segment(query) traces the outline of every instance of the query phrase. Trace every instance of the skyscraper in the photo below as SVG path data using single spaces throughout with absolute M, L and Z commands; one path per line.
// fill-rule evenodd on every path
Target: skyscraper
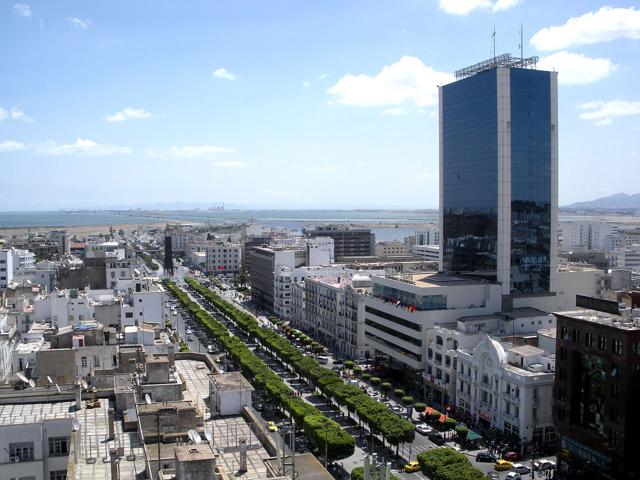
M 518 60 L 506 54 L 455 72 L 457 81 L 439 88 L 440 202 L 440 264 L 443 271 L 470 274 L 502 284 L 502 292 L 506 299 L 513 296 L 551 293 L 555 290 L 557 243 L 557 73 L 535 70 L 536 57 Z

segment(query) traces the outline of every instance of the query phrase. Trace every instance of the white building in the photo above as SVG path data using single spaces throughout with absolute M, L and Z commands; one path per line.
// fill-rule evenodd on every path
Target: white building
M 414 245 L 412 248 L 412 253 L 417 256 L 425 260 L 435 262 L 439 262 L 439 245 Z
M 86 258 L 103 258 L 107 257 L 114 258 L 121 260 L 125 258 L 125 249 L 121 247 L 118 241 L 104 241 L 99 238 L 95 238 L 87 237 L 85 254 Z
M 107 287 L 115 290 L 122 291 L 126 290 L 130 287 L 135 267 L 131 262 L 131 259 L 112 259 L 106 263 L 106 283 Z
M 629 270 L 635 273 L 640 273 L 640 244 L 633 244 L 631 245 L 617 248 L 612 252 L 610 265 L 612 268 Z
M 151 278 L 140 279 L 134 280 L 134 286 L 135 290 L 131 293 L 129 304 L 133 309 L 133 318 L 122 315 L 121 325 L 134 325 L 137 321 L 140 325 L 141 322 L 148 323 L 159 324 L 163 323 L 164 313 L 165 290 L 161 283 L 154 282 Z
M 203 245 L 199 245 L 199 248 L 204 250 L 206 255 L 206 269 L 208 273 L 235 273 L 240 271 L 241 267 L 241 245 L 227 242 L 216 242 L 212 243 L 208 242 Z
M 326 265 L 334 264 L 334 240 L 329 237 L 315 237 L 307 240 L 307 266 Z
M 562 243 L 562 249 L 565 251 L 579 251 L 602 250 L 607 250 L 610 243 L 609 237 L 617 233 L 619 229 L 619 225 L 606 222 L 564 222 L 560 224 Z
M 0 251 L 0 292 L 6 289 L 7 285 L 12 282 L 13 278 L 14 265 L 13 262 L 14 257 L 11 249 L 4 249 Z
M 502 343 L 487 335 L 471 350 L 459 350 L 458 355 L 456 404 L 458 409 L 484 425 L 518 437 L 522 443 L 549 444 L 555 440 L 555 432 L 552 413 L 555 363 L 555 354 L 533 346 L 525 345 L 515 347 L 508 343 Z
M 364 333 L 365 319 L 365 296 L 371 292 L 371 279 L 368 272 L 360 271 L 356 273 L 346 273 L 338 277 L 330 277 L 308 278 L 304 280 L 304 311 L 296 323 L 302 331 L 329 348 L 339 356 L 354 359 L 369 357 L 369 350 L 366 345 Z M 296 293 L 296 305 L 300 296 Z M 380 274 L 379 270 L 372 273 Z
M 0 384 L 5 383 L 9 376 L 11 371 L 11 354 L 17 338 L 17 330 L 16 326 L 9 323 L 7 312 L 6 310 L 0 309 Z
M 241 415 L 244 406 L 251 406 L 253 388 L 240 372 L 231 372 L 219 374 L 209 374 L 209 393 L 210 409 L 212 414 L 224 416 L 231 415 Z
M 420 230 L 415 230 L 416 245 L 439 245 L 440 241 L 440 231 L 438 225 L 434 225 Z
M 192 264 L 196 266 L 206 265 L 207 261 L 207 255 L 205 251 L 195 251 L 190 253 L 189 259 Z
M 36 258 L 35 253 L 31 252 L 28 250 L 12 249 L 13 259 L 13 265 L 14 271 L 18 269 L 34 269 L 36 266 Z
M 409 252 L 409 246 L 405 243 L 397 241 L 390 241 L 386 242 L 377 242 L 375 249 L 375 256 L 390 256 L 407 255 Z
M 0 405 L 0 478 L 10 480 L 16 479 L 47 480 L 62 480 L 66 479 L 73 426 L 73 414 L 69 412 L 70 402 L 63 402 L 55 404 Z

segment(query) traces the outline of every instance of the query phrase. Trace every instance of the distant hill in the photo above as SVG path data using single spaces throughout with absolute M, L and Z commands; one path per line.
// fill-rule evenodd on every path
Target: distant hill
M 612 195 L 596 199 L 591 201 L 579 202 L 565 206 L 562 208 L 579 209 L 640 209 L 640 193 L 629 195 L 625 193 L 617 193 Z

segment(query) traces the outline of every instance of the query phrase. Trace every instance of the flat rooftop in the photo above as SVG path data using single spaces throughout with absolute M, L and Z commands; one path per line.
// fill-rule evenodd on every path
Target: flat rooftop
M 236 391 L 240 389 L 245 390 L 254 390 L 252 386 L 240 372 L 235 371 L 233 372 L 213 374 L 209 374 L 209 377 L 213 383 L 217 386 L 218 390 L 225 391 Z
M 0 405 L 0 425 L 4 426 L 9 425 L 40 423 L 45 420 L 56 419 L 74 418 L 75 402 L 59 402 L 57 403 L 46 403 L 16 404 Z
M 640 319 L 632 319 L 625 321 L 622 316 L 612 314 L 590 309 L 581 309 L 577 310 L 560 312 L 555 312 L 554 314 L 585 321 L 592 322 L 596 324 L 617 328 L 622 330 L 635 331 L 640 330 Z
M 545 356 L 545 351 L 537 347 L 532 346 L 528 345 L 524 345 L 522 346 L 514 347 L 507 350 L 525 357 L 536 356 Z
M 524 307 L 520 308 L 516 308 L 509 312 L 509 320 L 516 320 L 526 318 L 535 318 L 549 315 L 549 313 L 532 307 Z M 473 316 L 464 316 L 457 319 L 462 322 L 467 322 L 483 320 L 503 319 L 503 315 L 499 313 Z

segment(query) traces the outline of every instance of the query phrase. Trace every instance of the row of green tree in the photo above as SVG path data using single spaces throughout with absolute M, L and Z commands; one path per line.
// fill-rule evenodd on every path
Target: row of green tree
M 186 278 L 188 285 L 205 298 L 243 330 L 255 341 L 259 341 L 262 345 L 277 354 L 281 360 L 290 365 L 297 374 L 309 380 L 325 395 L 340 405 L 345 406 L 350 413 L 356 413 L 360 424 L 364 423 L 376 434 L 380 434 L 383 439 L 396 447 L 396 452 L 401 443 L 412 442 L 415 437 L 415 426 L 409 421 L 388 410 L 386 405 L 373 399 L 357 386 L 348 384 L 335 372 L 322 366 L 313 358 L 302 353 L 282 335 L 272 330 L 263 328 L 253 316 L 240 310 L 203 286 L 193 278 Z
M 243 373 L 254 385 L 258 389 L 266 391 L 276 404 L 289 412 L 298 426 L 303 426 L 306 437 L 313 442 L 321 453 L 326 452 L 329 461 L 344 459 L 352 455 L 355 450 L 355 439 L 341 428 L 337 422 L 326 417 L 314 406 L 306 402 L 302 398 L 293 396 L 294 391 L 258 357 L 236 336 L 231 336 L 226 326 L 214 318 L 189 297 L 186 293 L 173 282 L 165 281 L 166 286 L 197 321 L 210 332 L 239 365 Z
M 439 448 L 426 451 L 417 455 L 417 460 L 419 463 L 422 471 L 430 480 L 474 480 L 483 478 L 484 474 L 478 469 L 471 464 L 465 455 L 450 448 Z

